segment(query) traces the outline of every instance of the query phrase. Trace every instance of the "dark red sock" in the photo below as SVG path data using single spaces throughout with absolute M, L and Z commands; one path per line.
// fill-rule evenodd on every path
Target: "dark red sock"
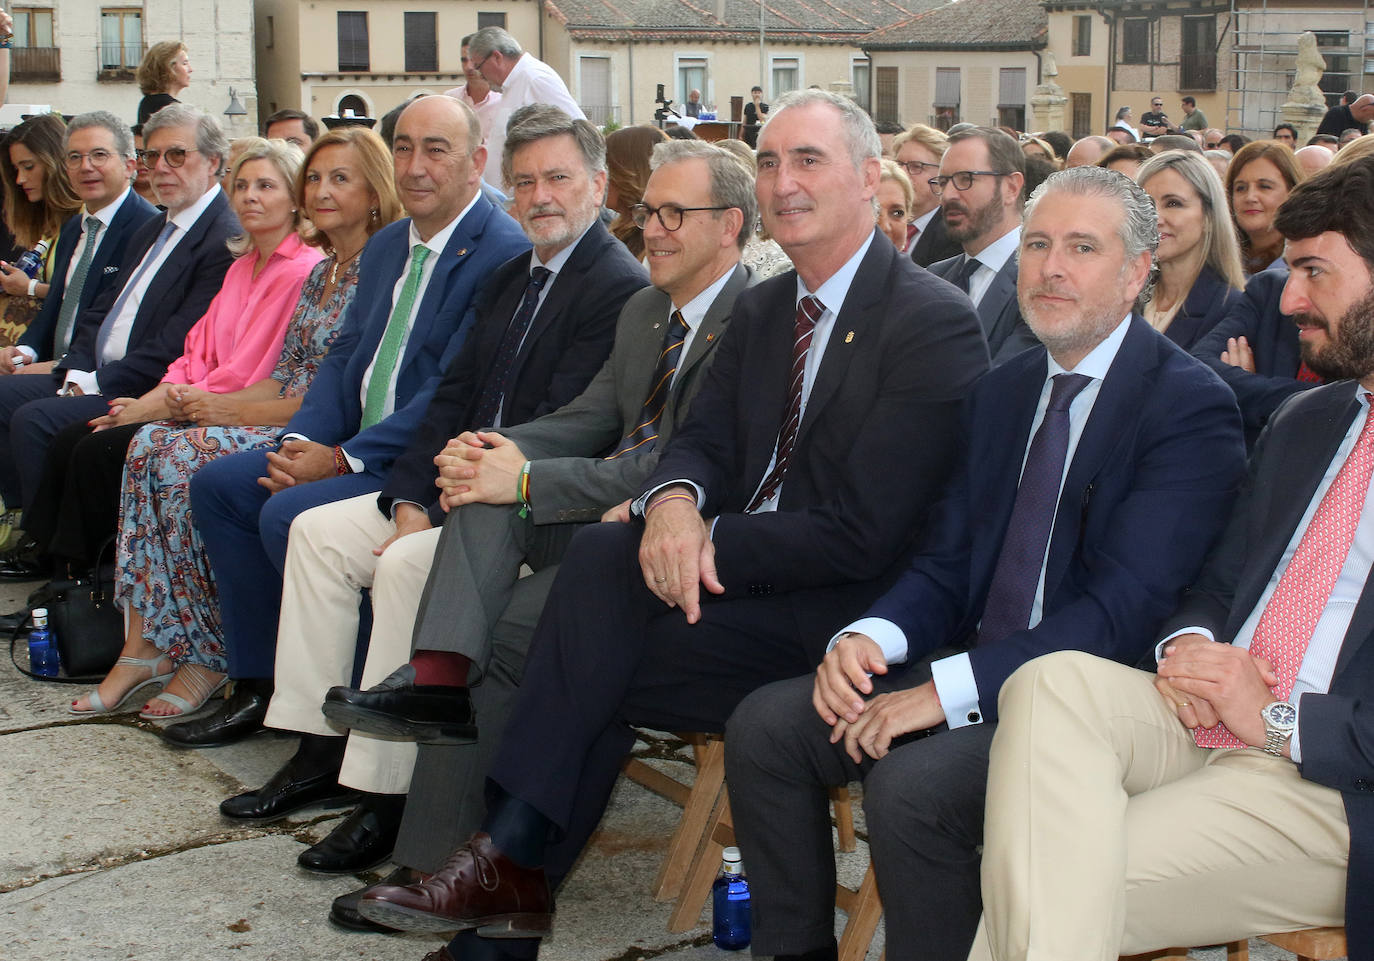
M 467 679 L 470 660 L 463 655 L 454 652 L 423 650 L 417 650 L 413 654 L 410 662 L 416 672 L 416 684 L 427 686 L 443 686 L 466 687 Z

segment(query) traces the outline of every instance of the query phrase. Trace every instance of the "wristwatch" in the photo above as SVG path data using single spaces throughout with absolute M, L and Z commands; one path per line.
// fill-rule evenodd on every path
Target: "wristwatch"
M 1297 711 L 1294 705 L 1286 701 L 1273 701 L 1260 710 L 1265 725 L 1266 737 L 1262 750 L 1276 756 L 1282 756 L 1284 747 L 1291 737 L 1296 725 Z

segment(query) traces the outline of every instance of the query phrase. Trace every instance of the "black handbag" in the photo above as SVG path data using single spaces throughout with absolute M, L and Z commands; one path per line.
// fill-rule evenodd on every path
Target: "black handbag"
M 101 680 L 114 665 L 124 645 L 124 622 L 122 613 L 114 602 L 114 585 L 115 571 L 112 557 L 106 562 L 107 554 L 113 555 L 114 537 L 101 546 L 98 565 L 89 573 L 73 578 L 53 581 L 38 590 L 29 599 L 30 609 L 46 607 L 49 627 L 55 638 L 64 675 L 70 679 Z

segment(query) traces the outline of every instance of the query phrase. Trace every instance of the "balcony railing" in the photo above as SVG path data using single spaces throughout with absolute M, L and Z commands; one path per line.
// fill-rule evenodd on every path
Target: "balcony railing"
M 1208 91 L 1216 89 L 1216 55 L 1211 52 L 1196 54 L 1181 54 L 1180 59 L 1180 72 L 1179 89 L 1184 91 L 1193 90 L 1204 90 Z
M 620 124 L 620 107 L 616 105 L 602 105 L 582 104 L 582 108 L 589 122 L 600 127 L 612 122 Z
M 97 43 L 98 67 L 98 80 L 132 80 L 146 50 L 146 45 L 140 42 Z
M 52 47 L 16 47 L 11 50 L 11 67 L 10 74 L 12 82 L 55 82 L 61 80 L 60 61 L 60 48 Z

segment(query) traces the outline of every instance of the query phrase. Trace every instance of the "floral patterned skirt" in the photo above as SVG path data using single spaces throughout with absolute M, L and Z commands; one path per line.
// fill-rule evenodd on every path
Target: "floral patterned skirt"
M 166 421 L 144 425 L 130 443 L 124 470 L 117 551 L 117 597 L 144 617 L 143 635 L 178 663 L 196 663 L 221 674 L 227 670 L 222 626 L 213 575 L 192 517 L 189 495 L 190 476 L 207 462 L 231 453 L 276 445 L 280 427 L 186 427 Z

